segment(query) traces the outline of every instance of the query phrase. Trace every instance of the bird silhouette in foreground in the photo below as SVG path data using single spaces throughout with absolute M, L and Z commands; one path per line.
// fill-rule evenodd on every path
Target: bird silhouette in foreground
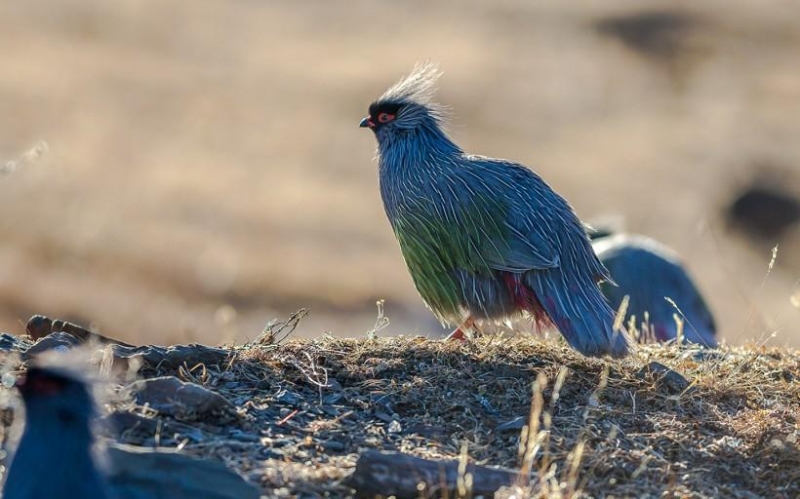
M 612 234 L 605 236 L 590 234 L 593 238 L 593 246 L 597 255 L 607 268 L 617 286 L 601 285 L 602 289 L 612 307 L 619 308 L 625 296 L 629 297 L 625 317 L 635 317 L 635 321 L 645 326 L 639 328 L 649 332 L 655 341 L 669 341 L 678 338 L 678 325 L 676 315 L 683 319 L 682 336 L 684 341 L 710 347 L 718 346 L 715 337 L 716 329 L 714 319 L 700 292 L 673 251 L 655 240 L 640 235 Z
M 92 498 L 105 499 L 114 497 L 105 476 L 98 468 L 92 448 L 94 441 L 91 424 L 94 414 L 94 401 L 85 383 L 71 378 L 66 374 L 57 370 L 33 366 L 16 384 L 25 405 L 25 428 L 11 463 L 3 489 L 3 499 Z
M 101 454 L 95 447 L 92 424 L 95 413 L 95 403 L 89 384 L 79 371 L 61 366 L 33 365 L 17 384 L 25 406 L 25 427 L 9 468 L 3 488 L 3 499 L 219 499 L 257 499 L 260 491 L 219 462 L 199 459 L 175 452 L 115 444 L 107 446 Z
M 539 176 L 519 163 L 467 154 L 443 132 L 444 113 L 442 107 L 432 101 L 435 82 L 440 74 L 433 64 L 419 66 L 370 105 L 369 114 L 359 125 L 373 130 L 378 143 L 380 189 L 385 209 L 414 282 L 423 300 L 441 322 L 459 326 L 450 336 L 460 338 L 482 321 L 503 322 L 529 313 L 541 327 L 555 326 L 571 346 L 586 355 L 622 357 L 628 353 L 628 341 L 622 332 L 613 330 L 614 314 L 600 291 L 597 282 L 608 279 L 607 271 L 594 253 L 584 227 L 566 200 L 552 190 Z

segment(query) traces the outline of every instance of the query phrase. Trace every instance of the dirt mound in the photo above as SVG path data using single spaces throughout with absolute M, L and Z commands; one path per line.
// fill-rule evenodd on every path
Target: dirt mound
M 118 429 L 104 432 L 129 444 L 180 446 L 185 453 L 222 460 L 262 487 L 266 497 L 355 497 L 353 471 L 358 460 L 373 451 L 394 452 L 434 461 L 466 459 L 483 466 L 499 467 L 530 478 L 526 494 L 539 497 L 661 497 L 667 494 L 684 497 L 797 497 L 800 493 L 800 454 L 797 416 L 800 412 L 800 355 L 793 351 L 759 348 L 722 348 L 716 351 L 666 345 L 645 345 L 623 362 L 584 358 L 562 344 L 525 337 L 490 337 L 465 345 L 411 338 L 291 340 L 277 345 L 273 334 L 251 344 L 227 349 L 228 355 L 214 364 L 160 362 L 153 352 L 140 355 L 139 377 L 173 376 L 220 394 L 237 408 L 235 416 L 187 412 L 172 417 L 120 396 L 104 405 Z M 468 480 L 461 480 L 462 491 L 480 490 L 481 468 Z M 127 346 L 109 345 L 118 363 L 134 358 Z M 440 484 L 429 483 L 422 491 L 434 491 Z M 520 492 L 509 489 L 504 494 L 519 497 Z M 384 495 L 403 494 L 387 488 Z

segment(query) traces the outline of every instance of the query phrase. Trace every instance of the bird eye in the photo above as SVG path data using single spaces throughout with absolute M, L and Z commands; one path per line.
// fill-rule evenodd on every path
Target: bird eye
M 383 112 L 379 114 L 377 118 L 379 123 L 387 123 L 395 119 L 395 115 L 384 112 Z

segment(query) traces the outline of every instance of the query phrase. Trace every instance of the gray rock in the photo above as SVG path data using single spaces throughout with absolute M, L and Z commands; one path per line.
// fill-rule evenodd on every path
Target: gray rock
M 76 346 L 82 344 L 80 340 L 69 333 L 63 332 L 55 332 L 40 339 L 33 345 L 25 351 L 22 355 L 23 360 L 28 360 L 35 356 L 44 352 L 58 349 L 65 350 L 69 350 Z
M 23 352 L 30 348 L 31 344 L 30 342 L 25 340 L 20 337 L 4 333 L 0 333 L 0 351 L 9 352 Z
M 217 393 L 195 384 L 184 382 L 175 377 L 169 376 L 136 381 L 126 387 L 127 392 L 138 405 L 146 405 L 162 414 L 185 419 L 201 416 L 227 414 L 235 414 L 236 408 L 232 403 Z
M 112 352 L 115 358 L 127 360 L 138 359 L 146 366 L 154 368 L 158 366 L 163 368 L 176 369 L 185 364 L 191 366 L 201 364 L 208 366 L 224 364 L 232 354 L 230 350 L 197 344 L 178 345 L 166 347 L 153 345 L 149 346 L 129 347 L 115 343 L 112 347 Z
M 168 449 L 149 449 L 117 444 L 107 447 L 109 481 L 117 497 L 122 499 L 257 499 L 260 495 L 259 490 L 236 473 L 230 470 L 221 462 L 196 458 Z
M 134 346 L 92 331 L 78 325 L 65 321 L 57 319 L 52 319 L 42 315 L 34 315 L 28 321 L 26 325 L 26 331 L 29 336 L 36 340 L 43 338 L 53 333 L 60 332 L 65 332 L 70 334 L 82 342 L 93 342 L 103 344 L 118 344 L 129 347 Z
M 652 379 L 655 383 L 657 391 L 672 394 L 678 394 L 690 391 L 691 386 L 691 382 L 679 373 L 657 362 L 651 362 L 636 373 L 638 378 L 644 380 Z

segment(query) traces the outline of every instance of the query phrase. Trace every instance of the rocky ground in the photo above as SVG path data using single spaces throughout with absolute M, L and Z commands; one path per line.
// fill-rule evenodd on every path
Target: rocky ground
M 522 336 L 481 338 L 470 344 L 451 344 L 418 337 L 288 339 L 302 313 L 285 322 L 274 322 L 252 343 L 217 348 L 192 345 L 169 347 L 133 346 L 98 337 L 77 326 L 35 317 L 28 324 L 29 337 L 2 336 L 5 372 L 24 372 L 24 361 L 39 351 L 87 343 L 98 368 L 112 378 L 103 391 L 101 433 L 106 437 L 141 446 L 181 447 L 181 452 L 222 461 L 262 488 L 263 497 L 372 497 L 376 494 L 401 497 L 551 497 L 592 497 L 791 498 L 800 495 L 800 431 L 800 355 L 795 351 L 757 347 L 726 347 L 716 351 L 666 345 L 644 345 L 627 360 L 585 359 L 561 343 Z M 7 410 L 5 424 L 13 419 Z

